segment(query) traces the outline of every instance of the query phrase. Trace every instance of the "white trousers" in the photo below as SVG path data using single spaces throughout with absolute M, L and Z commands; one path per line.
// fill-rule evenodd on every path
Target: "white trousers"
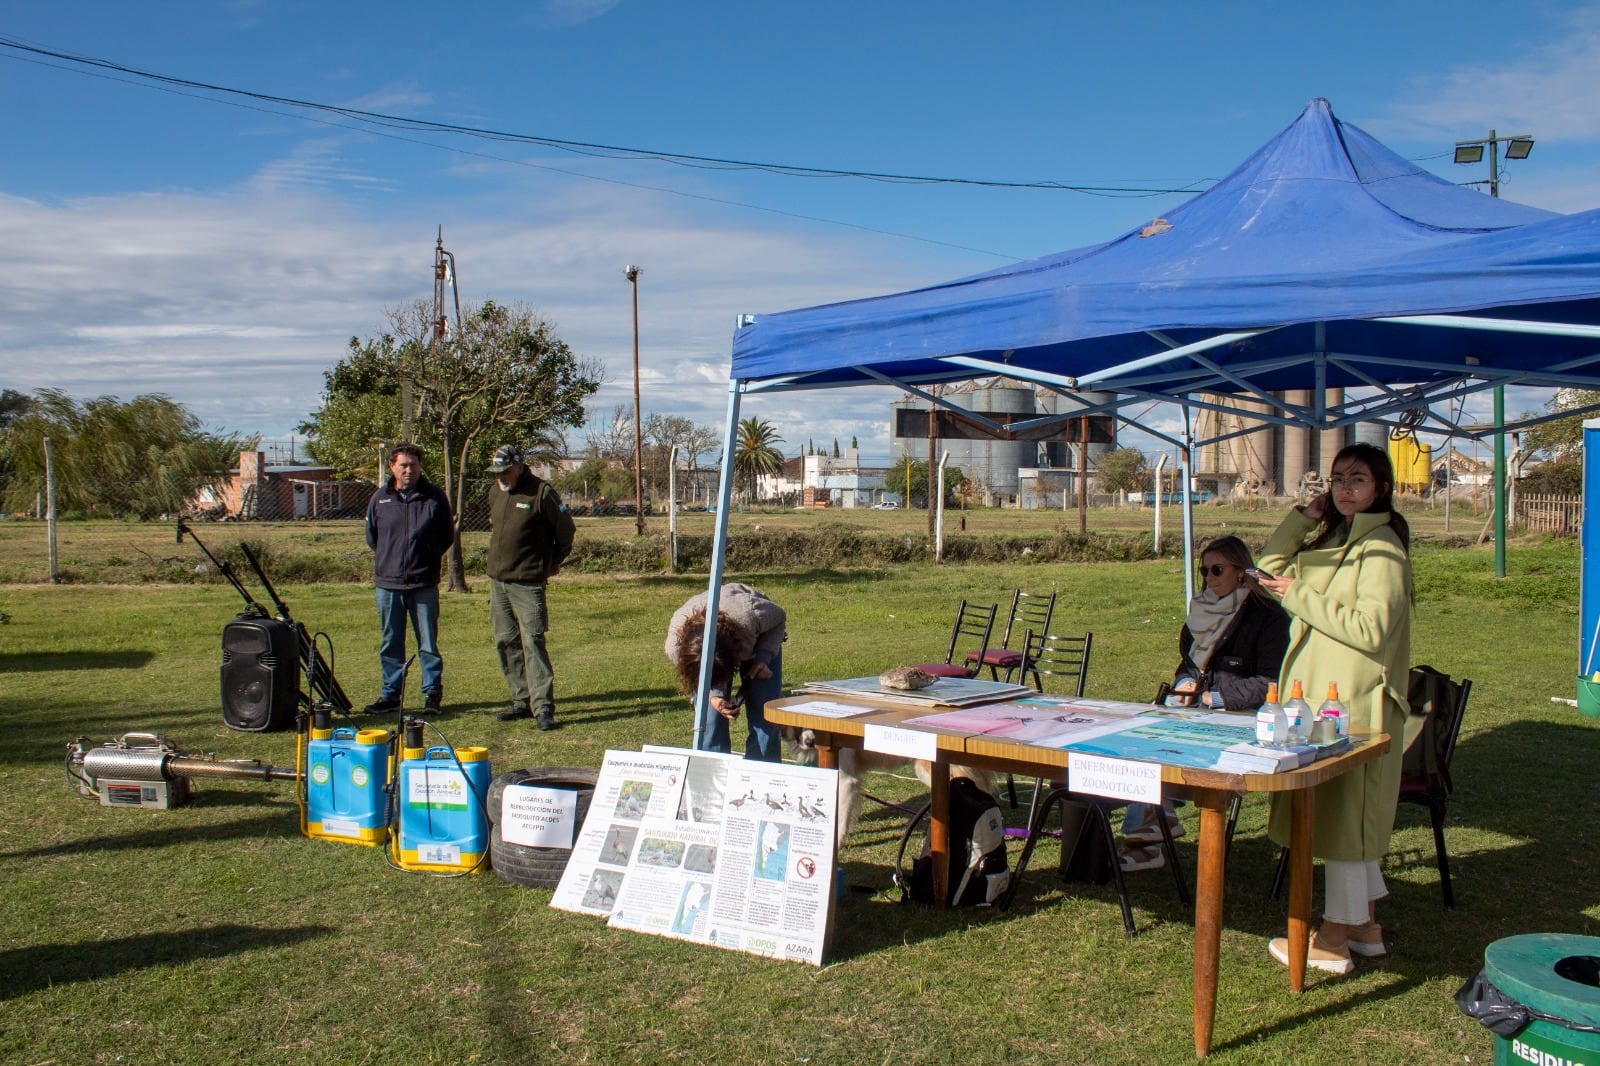
M 1325 894 L 1324 919 L 1348 925 L 1363 925 L 1369 921 L 1369 903 L 1388 895 L 1378 862 L 1324 860 Z

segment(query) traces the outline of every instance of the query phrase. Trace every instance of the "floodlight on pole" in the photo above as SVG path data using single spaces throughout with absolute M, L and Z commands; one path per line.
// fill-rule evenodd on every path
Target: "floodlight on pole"
M 1494 471 L 1493 478 L 1495 537 L 1495 577 L 1506 578 L 1505 550 L 1507 497 L 1504 424 L 1504 384 L 1496 384 L 1493 389 L 1494 413 Z M 1500 138 L 1493 128 L 1485 140 L 1456 142 L 1454 159 L 1456 163 L 1478 163 L 1483 157 L 1486 146 L 1490 168 L 1489 186 L 1491 197 L 1499 197 L 1499 144 L 1505 143 L 1505 159 L 1527 159 L 1535 142 L 1530 135 Z
M 633 362 L 635 499 L 636 523 L 636 534 L 642 538 L 646 530 L 643 512 L 642 477 L 642 437 L 639 356 L 638 279 L 640 268 L 631 264 L 625 267 L 625 275 L 632 289 Z
M 1484 161 L 1486 148 L 1490 168 L 1489 187 L 1490 195 L 1498 199 L 1500 174 L 1499 167 L 1500 156 L 1499 145 L 1505 144 L 1504 158 L 1520 160 L 1528 158 L 1534 143 L 1532 136 L 1498 137 L 1496 131 L 1491 129 L 1489 137 L 1481 140 L 1461 141 L 1455 143 L 1453 161 L 1457 164 L 1476 164 Z M 1482 184 L 1475 182 L 1467 184 Z

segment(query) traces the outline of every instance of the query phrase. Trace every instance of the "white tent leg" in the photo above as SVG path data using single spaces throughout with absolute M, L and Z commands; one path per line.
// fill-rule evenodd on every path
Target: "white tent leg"
M 723 443 L 722 466 L 714 530 L 701 665 L 695 703 L 695 725 L 692 743 L 694 749 L 703 751 L 711 736 L 712 716 L 716 713 L 708 700 L 715 654 L 716 626 L 726 549 L 737 431 L 742 383 L 733 380 L 729 386 L 729 403 Z

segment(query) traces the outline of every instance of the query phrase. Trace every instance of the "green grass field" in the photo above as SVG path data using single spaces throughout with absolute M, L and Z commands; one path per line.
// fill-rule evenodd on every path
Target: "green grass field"
M 164 812 L 108 809 L 76 794 L 61 766 L 66 742 L 81 734 L 98 744 L 130 730 L 159 730 L 190 752 L 293 764 L 292 736 L 229 731 L 218 710 L 219 633 L 240 602 L 226 585 L 37 584 L 37 524 L 0 522 L 0 610 L 11 617 L 0 629 L 0 787 L 13 808 L 1 824 L 0 1061 L 23 1063 L 405 1062 L 984 1063 L 1191 1062 L 1191 920 L 1163 870 L 1131 876 L 1140 936 L 1125 940 L 1111 889 L 1059 883 L 1049 845 L 1038 851 L 1011 912 L 933 913 L 897 903 L 888 879 L 901 823 L 891 810 L 870 808 L 841 857 L 850 891 L 838 909 L 831 964 L 820 970 L 606 929 L 599 920 L 548 909 L 549 892 L 515 887 L 490 874 L 450 879 L 390 870 L 376 851 L 301 838 L 290 785 L 199 780 L 191 806 Z M 1578 546 L 1570 540 L 1513 544 L 1508 579 L 1493 580 L 1490 549 L 1419 543 L 1413 658 L 1476 681 L 1460 749 L 1449 831 L 1459 909 L 1442 908 L 1425 815 L 1405 809 L 1384 869 L 1393 893 L 1379 913 L 1395 944 L 1392 958 L 1293 996 L 1265 941 L 1282 932 L 1284 905 L 1266 900 L 1275 851 L 1264 838 L 1265 804 L 1247 804 L 1229 868 L 1214 1062 L 1490 1062 L 1492 1038 L 1449 1000 L 1495 938 L 1522 932 L 1597 933 L 1596 858 L 1586 842 L 1600 808 L 1593 782 L 1598 726 L 1549 698 L 1572 695 L 1577 643 Z M 998 565 L 740 574 L 790 609 L 787 681 L 858 675 L 941 654 L 956 599 L 1004 600 L 1014 586 L 1059 591 L 1058 632 L 1095 631 L 1090 695 L 1144 699 L 1172 668 L 1183 600 L 1179 563 L 1161 559 L 1120 564 Z M 704 577 L 566 575 L 551 587 L 552 647 L 563 728 L 550 734 L 493 719 L 505 699 L 490 639 L 483 582 L 443 605 L 447 712 L 438 724 L 453 743 L 488 745 L 496 769 L 599 764 L 605 749 L 690 741 L 688 703 L 674 693 L 660 643 L 670 611 L 704 585 Z M 353 583 L 281 586 L 297 617 L 333 639 L 339 678 L 359 703 L 377 693 L 372 590 Z M 199 558 L 172 543 L 170 526 L 86 524 L 71 548 L 87 567 L 106 567 L 105 551 Z M 355 553 L 349 530 L 295 526 L 269 535 L 300 543 Z M 918 795 L 915 779 L 875 776 L 869 790 L 892 799 Z M 1275 515 L 1240 513 L 1216 520 L 1263 530 Z M 221 526 L 201 529 L 214 548 L 240 533 Z M 920 516 L 873 514 L 915 532 Z M 1193 826 L 1178 846 L 1193 874 Z

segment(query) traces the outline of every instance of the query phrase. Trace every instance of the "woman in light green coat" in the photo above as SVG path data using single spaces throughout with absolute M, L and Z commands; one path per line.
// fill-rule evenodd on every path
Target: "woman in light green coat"
M 1388 954 L 1372 905 L 1387 893 L 1377 863 L 1387 851 L 1397 805 L 1407 704 L 1412 584 L 1408 526 L 1393 508 L 1394 477 L 1388 455 L 1372 445 L 1354 444 L 1340 451 L 1332 465 L 1328 492 L 1289 514 L 1271 537 L 1257 565 L 1277 577 L 1260 579 L 1259 584 L 1280 596 L 1291 618 L 1289 647 L 1280 674 L 1280 692 L 1297 678 L 1314 704 L 1333 682 L 1349 712 L 1352 732 L 1387 732 L 1395 741 L 1384 756 L 1316 788 L 1313 855 L 1324 860 L 1326 888 L 1323 921 L 1311 943 L 1308 964 L 1340 975 L 1353 969 L 1352 953 L 1374 958 Z M 1289 834 L 1289 797 L 1275 794 L 1270 832 L 1273 841 L 1286 845 Z M 1269 946 L 1279 961 L 1288 962 L 1287 939 L 1278 937 Z

